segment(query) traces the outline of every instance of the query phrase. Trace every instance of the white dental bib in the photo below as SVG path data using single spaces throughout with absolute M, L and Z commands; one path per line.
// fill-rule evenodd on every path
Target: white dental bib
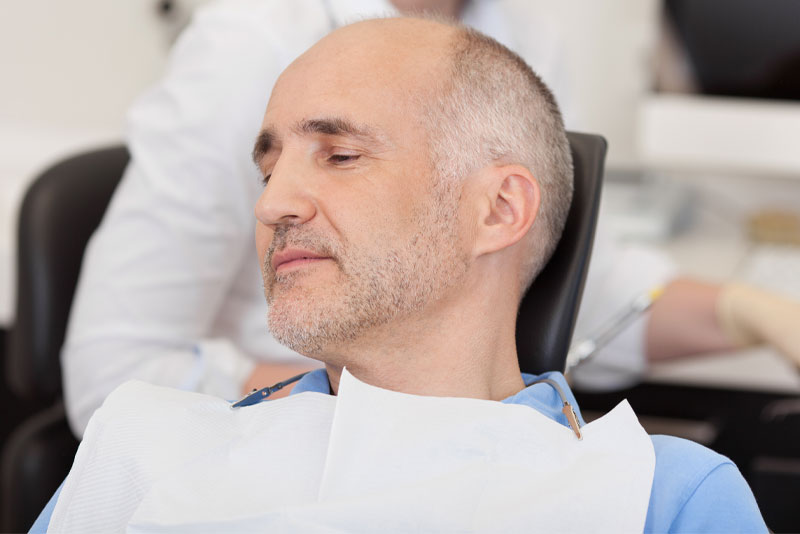
M 221 532 L 225 531 L 318 532 L 642 532 L 645 522 L 655 464 L 654 446 L 626 402 L 582 429 L 583 441 L 570 430 L 527 406 L 472 399 L 414 396 L 380 389 L 360 382 L 344 370 L 337 397 L 307 392 L 233 411 L 224 400 L 130 381 L 113 392 L 90 422 L 52 516 L 49 532 Z

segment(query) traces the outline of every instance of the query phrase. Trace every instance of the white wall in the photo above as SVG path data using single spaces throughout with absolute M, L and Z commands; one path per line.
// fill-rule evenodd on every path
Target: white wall
M 119 128 L 131 100 L 156 78 L 162 69 L 167 46 L 165 24 L 158 18 L 154 1 L 132 0 L 2 0 L 0 11 L 0 64 L 2 68 L 2 86 L 0 96 L 0 117 L 17 122 L 48 122 L 62 125 L 101 128 Z
M 528 0 L 547 12 L 555 13 L 561 23 L 565 48 L 572 101 L 578 106 L 577 127 L 583 130 L 603 134 L 609 141 L 608 166 L 613 167 L 636 167 L 639 163 L 636 140 L 639 105 L 651 90 L 652 64 L 659 27 L 660 0 Z

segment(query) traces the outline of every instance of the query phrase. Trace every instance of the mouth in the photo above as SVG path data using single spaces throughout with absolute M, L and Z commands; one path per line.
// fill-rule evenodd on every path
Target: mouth
M 275 253 L 271 259 L 271 267 L 276 274 L 290 270 L 297 269 L 313 265 L 323 261 L 332 259 L 331 257 L 318 254 L 312 251 L 296 248 L 288 248 Z

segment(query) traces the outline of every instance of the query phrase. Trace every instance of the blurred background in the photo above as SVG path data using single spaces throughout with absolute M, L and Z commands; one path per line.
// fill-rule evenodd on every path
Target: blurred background
M 569 90 L 568 129 L 602 134 L 610 142 L 601 218 L 622 238 L 669 252 L 685 273 L 715 281 L 737 278 L 800 298 L 800 3 L 794 0 L 529 0 L 560 23 Z M 126 110 L 163 72 L 171 45 L 197 8 L 209 0 L 28 0 L 24 2 L 0 0 L 0 295 L 0 359 L 7 334 L 14 326 L 17 215 L 26 188 L 38 172 L 61 158 L 80 151 L 123 141 Z M 800 379 L 795 367 L 768 349 L 753 349 L 729 355 L 654 365 L 644 383 L 617 393 L 585 393 L 581 404 L 600 413 L 625 395 L 640 413 L 652 412 L 647 429 L 690 437 L 733 457 L 746 475 L 773 530 L 800 530 L 800 521 L 792 503 L 800 493 Z M 5 440 L 17 423 L 41 406 L 22 404 L 1 380 L 0 399 L 5 405 L 0 439 Z M 723 419 L 742 422 L 734 428 L 718 424 Z

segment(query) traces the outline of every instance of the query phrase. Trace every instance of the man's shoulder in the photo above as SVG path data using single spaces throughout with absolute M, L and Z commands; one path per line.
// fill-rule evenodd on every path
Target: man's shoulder
M 706 447 L 692 441 L 672 436 L 662 435 L 651 435 L 656 461 L 651 498 L 651 503 L 657 498 L 663 505 L 668 503 L 678 509 L 693 496 L 696 490 L 709 476 L 717 477 L 716 471 L 722 471 L 724 476 L 729 477 L 734 473 L 740 476 L 736 467 L 728 458 Z
M 734 463 L 724 456 L 694 442 L 673 436 L 651 435 L 656 458 L 656 463 L 645 532 L 693 531 L 765 532 L 766 528 L 751 490 Z
M 660 467 L 667 467 L 671 476 L 687 482 L 694 478 L 704 476 L 719 466 L 726 464 L 734 465 L 728 458 L 704 446 L 692 441 L 674 436 L 662 435 L 650 435 L 656 456 L 656 472 L 658 473 Z

